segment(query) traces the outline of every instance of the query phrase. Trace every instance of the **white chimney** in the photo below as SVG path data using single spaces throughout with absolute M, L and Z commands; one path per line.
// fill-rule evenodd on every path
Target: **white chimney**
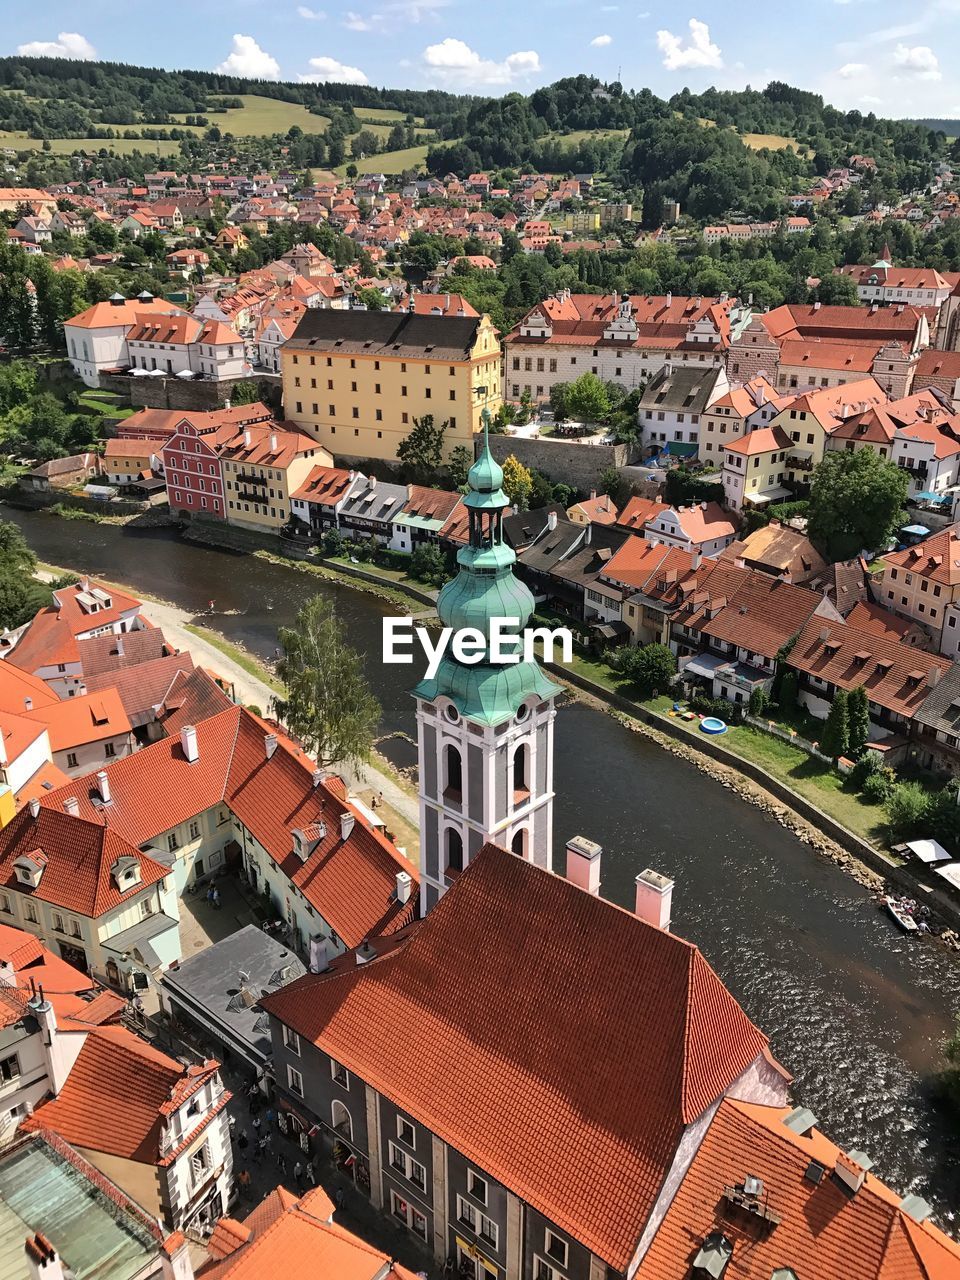
M 118 635 L 116 639 L 116 655 L 120 657 L 124 657 L 124 644 L 122 636 Z
M 571 838 L 566 845 L 566 879 L 592 895 L 599 896 L 602 845 L 578 835 Z
M 72 816 L 79 816 L 79 803 L 77 798 L 72 796 L 65 799 L 63 803 L 64 812 Z
M 341 841 L 346 842 L 352 832 L 355 822 L 355 816 L 351 813 L 345 812 L 341 814 L 340 823 Z
M 64 1280 L 65 1274 L 63 1265 L 55 1248 L 46 1237 L 37 1231 L 34 1235 L 26 1237 L 24 1248 L 30 1280 Z
M 244 432 L 244 443 L 247 448 L 251 447 L 252 439 L 252 432 L 247 428 Z
M 937 685 L 942 673 L 940 668 L 932 667 L 929 671 L 927 677 L 927 686 L 932 689 Z
M 33 699 L 30 697 L 26 697 L 24 700 L 24 707 L 26 711 L 32 710 L 33 706 Z
M 96 775 L 97 782 L 100 796 L 103 804 L 108 806 L 112 801 L 112 797 L 108 773 L 104 770 L 100 770 Z
M 184 755 L 186 759 L 189 763 L 195 763 L 199 758 L 199 753 L 197 735 L 197 731 L 195 727 L 191 725 L 186 725 L 181 728 L 181 744 Z
M 326 775 L 324 770 L 318 768 L 313 771 L 311 777 L 312 786 L 315 790 L 324 780 Z
M 552 531 L 556 529 L 558 521 L 558 517 L 556 511 L 550 511 L 547 515 L 547 522 L 546 527 L 548 531 Z
M 672 893 L 674 885 L 673 880 L 649 868 L 636 876 L 635 880 L 636 888 L 635 913 L 640 919 L 665 931 L 669 931 L 671 922 Z
M 409 901 L 412 889 L 412 879 L 408 872 L 401 871 L 396 874 L 396 896 L 398 903 L 405 904 Z
M 264 738 L 265 754 L 267 761 L 272 758 L 277 748 L 278 742 L 277 735 L 273 733 L 267 733 Z
M 370 944 L 369 940 L 365 940 L 355 953 L 357 966 L 361 966 L 376 958 L 376 951 Z
M 851 1192 L 856 1193 L 863 1185 L 867 1172 L 872 1165 L 872 1161 L 862 1152 L 856 1150 L 849 1153 L 838 1152 L 834 1170 L 836 1176 Z
M 276 432 L 271 432 L 269 440 L 270 451 L 273 455 L 277 452 L 278 444 L 278 438 Z
M 32 818 L 37 818 L 40 811 L 40 802 L 38 798 L 35 797 L 30 799 L 29 804 L 29 810 Z
M 702 561 L 702 554 L 699 547 L 692 552 L 691 565 L 691 569 L 696 572 L 701 567 Z

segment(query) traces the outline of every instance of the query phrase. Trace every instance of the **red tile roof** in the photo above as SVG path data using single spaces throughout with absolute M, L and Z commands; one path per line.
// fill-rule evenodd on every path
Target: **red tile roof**
M 132 726 L 119 694 L 114 687 L 108 686 L 102 690 L 62 700 L 54 706 L 47 705 L 25 713 L 26 717 L 47 729 L 51 749 L 54 753 L 131 733 Z
M 694 946 L 488 843 L 428 916 L 408 932 L 407 940 L 369 963 L 302 978 L 263 999 L 263 1008 L 330 1055 L 615 1268 L 625 1270 L 687 1125 L 699 1118 L 766 1049 L 766 1042 Z
M 333 505 L 342 498 L 348 489 L 354 474 L 347 470 L 331 467 L 317 466 L 312 469 L 303 485 L 291 495 L 292 499 L 327 505 Z
M 861 341 L 876 342 L 883 339 L 896 340 L 911 340 L 922 317 L 921 311 L 913 306 L 896 307 L 842 306 L 814 304 L 784 304 L 758 317 L 771 335 L 778 339 L 819 338 L 838 340 L 845 343 Z
M 115 671 L 106 671 L 99 675 L 85 676 L 85 683 L 89 694 L 115 692 L 128 717 L 142 717 L 148 712 L 152 718 L 152 709 L 162 705 L 178 673 L 190 674 L 194 670 L 193 659 L 189 653 L 167 655 Z M 224 694 L 223 701 L 215 708 L 219 710 L 230 703 Z
M 633 496 L 628 502 L 617 518 L 616 523 L 618 527 L 642 532 L 643 526 L 662 512 L 669 509 L 670 505 L 656 500 Z
M 910 719 L 927 697 L 934 681 L 945 674 L 952 665 L 948 659 L 919 651 L 913 646 L 847 625 L 812 616 L 802 631 L 788 658 L 789 665 L 806 674 L 815 676 L 848 691 L 863 684 L 871 702 Z
M 46 998 L 53 1006 L 60 1027 L 66 1030 L 83 1030 L 117 1020 L 126 1005 L 126 1000 L 115 992 L 102 988 L 87 975 L 74 968 L 42 944 L 38 938 L 15 927 L 0 924 L 0 960 L 11 964 L 13 971 L 13 985 L 0 985 L 0 1027 L 12 1025 L 25 1016 L 27 1003 L 36 988 L 42 987 Z
M 586 517 L 589 522 L 606 525 L 619 524 L 618 517 L 618 511 L 611 498 L 604 493 L 575 503 L 568 511 L 568 515 L 573 511 L 577 511 Z
M 759 428 L 733 440 L 722 444 L 724 451 L 748 457 L 764 453 L 790 449 L 791 443 L 789 436 L 778 426 Z
M 413 1273 L 333 1221 L 334 1205 L 322 1187 L 315 1187 L 298 1199 L 279 1187 L 241 1223 L 231 1218 L 220 1219 L 207 1246 L 212 1258 L 197 1272 L 198 1280 L 310 1280 L 320 1276 L 335 1280 L 417 1280 Z
M 928 1221 L 917 1223 L 901 1206 L 900 1197 L 868 1172 L 861 1188 L 851 1195 L 831 1174 L 844 1153 L 816 1129 L 799 1136 L 784 1125 L 788 1110 L 725 1099 L 721 1105 L 636 1275 L 636 1280 L 688 1280 L 693 1261 L 708 1235 L 723 1234 L 734 1249 L 724 1275 L 742 1280 L 767 1280 L 794 1275 L 802 1280 L 838 1280 L 855 1275 L 858 1280 L 960 1280 L 960 1247 Z M 762 1206 L 776 1217 L 772 1222 L 738 1206 L 730 1197 L 748 1174 L 762 1180 Z M 824 1173 L 815 1183 L 806 1174 L 814 1161 Z
M 604 341 L 603 332 L 616 316 L 620 300 L 618 295 L 565 294 L 550 297 L 533 307 L 506 337 L 504 341 L 541 342 L 564 345 L 594 345 Z M 687 343 L 690 327 L 702 318 L 709 318 L 716 327 L 720 346 L 728 345 L 730 331 L 729 312 L 734 303 L 680 296 L 649 297 L 639 295 L 630 297 L 631 312 L 640 333 L 632 342 L 616 341 L 616 347 L 679 349 Z M 540 339 L 521 335 L 521 328 L 533 314 L 538 312 L 547 318 L 552 327 L 552 337 Z
M 173 653 L 173 646 L 168 643 L 159 628 L 148 627 L 136 631 L 126 632 L 119 636 L 112 633 L 83 639 L 77 643 L 84 679 L 135 668 Z
M 73 1146 L 152 1165 L 170 1163 L 170 1153 L 161 1149 L 166 1117 L 179 1090 L 188 1083 L 192 1090 L 205 1082 L 219 1069 L 219 1063 L 211 1061 L 200 1067 L 187 1067 L 142 1040 L 122 1026 L 101 1027 L 88 1034 L 72 1069 L 58 1095 L 40 1106 L 21 1127 L 28 1132 L 35 1127 L 53 1130 Z
M 960 525 L 953 525 L 929 537 L 922 543 L 904 550 L 887 554 L 883 557 L 885 565 L 884 581 L 889 577 L 891 569 L 919 575 L 940 584 L 954 586 L 960 584 Z
M 901 618 L 882 606 L 869 601 L 858 601 L 846 616 L 846 622 L 859 630 L 893 640 L 904 640 L 912 633 L 922 632 L 921 628 L 913 621 Z
M 384 836 L 370 828 L 330 782 L 313 783 L 313 761 L 281 738 L 271 758 L 266 757 L 265 738 L 271 726 L 242 707 L 234 706 L 196 724 L 199 759 L 191 764 L 185 757 L 179 736 L 166 738 L 108 766 L 112 803 L 103 808 L 92 801 L 99 791 L 93 773 L 43 798 L 41 814 L 61 807 L 68 794 L 78 797 L 81 817 L 92 823 L 103 823 L 127 845 L 140 847 L 174 826 L 222 803 L 231 809 L 348 947 L 357 945 L 371 933 L 388 932 L 405 924 L 415 910 L 416 892 L 406 905 L 395 901 L 396 874 L 406 870 L 417 885 L 417 871 Z M 323 821 L 327 834 L 304 863 L 293 851 L 293 831 Z M 341 815 L 351 814 L 356 819 L 347 841 L 341 841 Z
M 141 317 L 151 316 L 159 322 L 163 322 L 165 317 L 183 316 L 183 312 L 173 305 L 159 301 L 149 303 L 135 299 L 116 303 L 108 301 L 97 303 L 65 322 L 66 326 L 73 328 L 90 329 L 124 327 L 131 326 Z
M 795 636 L 823 603 L 823 598 L 819 593 L 758 571 L 746 571 L 741 580 L 727 596 L 727 602 L 713 618 L 700 618 L 697 625 L 701 633 L 715 640 L 731 643 L 772 660 L 785 644 Z M 712 598 L 716 599 L 715 579 L 711 577 L 706 588 Z M 676 620 L 689 626 L 691 622 L 681 613 Z
M 21 809 L 0 834 L 0 885 L 87 917 L 98 917 L 141 892 L 143 888 L 159 881 L 169 874 L 169 870 L 143 853 L 120 834 L 106 828 L 97 820 L 92 805 L 87 805 L 91 816 L 86 819 L 72 817 L 61 808 L 67 796 L 82 795 L 77 779 L 57 791 L 46 793 L 37 817 L 32 817 L 28 808 Z M 38 851 L 45 857 L 46 862 L 37 887 L 33 888 L 19 881 L 13 867 L 15 859 Z M 140 864 L 140 883 L 120 893 L 110 872 L 119 857 L 132 857 Z

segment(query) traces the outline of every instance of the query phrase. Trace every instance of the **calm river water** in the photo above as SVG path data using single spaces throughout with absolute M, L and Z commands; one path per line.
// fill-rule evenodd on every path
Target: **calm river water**
M 783 828 L 688 765 L 620 727 L 609 715 L 564 697 L 557 719 L 555 824 L 557 865 L 563 867 L 563 841 L 578 832 L 603 843 L 603 895 L 630 907 L 635 873 L 649 865 L 675 878 L 674 929 L 697 943 L 750 1015 L 770 1035 L 775 1053 L 795 1076 L 797 1097 L 814 1110 L 823 1128 L 841 1144 L 862 1148 L 875 1160 L 877 1171 L 903 1193 L 912 1190 L 929 1198 L 948 1229 L 960 1195 L 960 1160 L 948 1117 L 939 1109 L 930 1084 L 942 1041 L 960 1007 L 960 962 L 931 942 L 906 940 L 859 886 L 832 864 L 820 860 Z M 200 613 L 214 600 L 214 616 L 201 619 L 265 658 L 275 653 L 277 625 L 290 622 L 308 592 L 332 591 L 384 710 L 383 730 L 414 733 L 413 668 L 385 667 L 379 661 L 382 603 L 374 598 L 247 557 L 193 545 L 166 531 L 136 532 L 7 509 L 2 514 L 20 525 L 40 559 L 126 583 Z

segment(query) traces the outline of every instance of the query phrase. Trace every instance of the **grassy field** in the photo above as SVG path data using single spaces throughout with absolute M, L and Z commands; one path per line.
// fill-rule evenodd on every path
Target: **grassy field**
M 552 133 L 546 136 L 546 140 L 558 142 L 573 147 L 586 141 L 613 138 L 625 139 L 629 134 L 629 129 L 594 129 L 592 130 L 577 130 L 566 133 Z
M 384 152 L 352 162 L 356 164 L 359 174 L 382 173 L 389 175 L 400 174 L 403 170 L 421 167 L 425 164 L 428 146 L 424 145 L 391 152 Z M 346 176 L 346 163 L 335 171 L 341 176 Z
M 276 693 L 282 694 L 284 690 L 280 681 L 258 660 L 229 641 L 218 632 L 204 626 L 190 623 L 183 623 L 184 629 L 207 642 L 250 675 L 264 683 Z M 268 712 L 269 708 L 261 708 L 262 712 Z
M 765 148 L 776 150 L 792 147 L 799 152 L 803 150 L 795 138 L 772 134 L 744 133 L 742 137 L 745 144 L 752 149 L 757 150 Z
M 355 107 L 354 114 L 362 121 L 388 121 L 392 123 L 405 121 L 406 117 L 405 113 L 396 110 L 360 107 Z M 416 116 L 413 123 L 417 126 L 423 126 L 424 122 L 423 117 Z
M 330 123 L 328 117 L 311 114 L 301 105 L 255 95 L 239 95 L 244 108 L 230 108 L 226 112 L 208 113 L 207 118 L 224 132 L 229 132 L 238 137 L 261 136 L 277 133 L 285 133 L 290 127 L 297 125 L 306 133 L 322 133 Z
M 145 154 L 163 156 L 179 154 L 179 141 L 174 140 L 162 141 L 131 139 L 51 139 L 50 146 L 51 151 L 57 154 L 70 154 L 76 151 L 95 152 L 103 149 L 125 155 L 137 150 Z M 19 150 L 40 150 L 43 146 L 42 140 L 29 138 L 23 134 L 0 131 L 0 146 L 9 146 Z

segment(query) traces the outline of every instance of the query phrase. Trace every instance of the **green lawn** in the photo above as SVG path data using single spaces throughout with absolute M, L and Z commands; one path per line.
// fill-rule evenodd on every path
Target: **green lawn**
M 576 130 L 564 133 L 554 132 L 547 135 L 546 140 L 558 142 L 573 147 L 587 141 L 614 138 L 625 139 L 629 134 L 629 129 L 605 129 L 600 128 L 589 130 Z
M 184 629 L 207 642 L 250 675 L 264 683 L 276 693 L 283 693 L 283 686 L 261 662 L 230 642 L 218 632 L 204 626 L 184 623 Z M 261 708 L 266 713 L 269 708 Z
M 366 123 L 372 121 L 388 121 L 392 124 L 398 122 L 405 122 L 406 114 L 397 110 L 368 107 L 354 107 L 354 113 L 358 119 Z M 415 116 L 414 121 L 415 126 L 423 126 L 424 122 L 423 117 Z
M 51 139 L 50 150 L 56 154 L 70 154 L 75 151 L 96 152 L 102 149 L 125 155 L 137 151 L 146 154 L 165 156 L 179 154 L 179 140 L 158 141 L 135 139 Z M 15 133 L 0 131 L 0 146 L 9 146 L 19 150 L 41 150 L 44 143 L 38 139 L 29 138 L 21 132 Z
M 384 152 L 352 162 L 356 165 L 358 174 L 381 173 L 388 175 L 397 175 L 405 170 L 421 167 L 425 164 L 428 148 L 427 143 L 420 146 L 389 152 Z M 345 176 L 348 161 L 337 169 L 336 173 L 342 177 Z

